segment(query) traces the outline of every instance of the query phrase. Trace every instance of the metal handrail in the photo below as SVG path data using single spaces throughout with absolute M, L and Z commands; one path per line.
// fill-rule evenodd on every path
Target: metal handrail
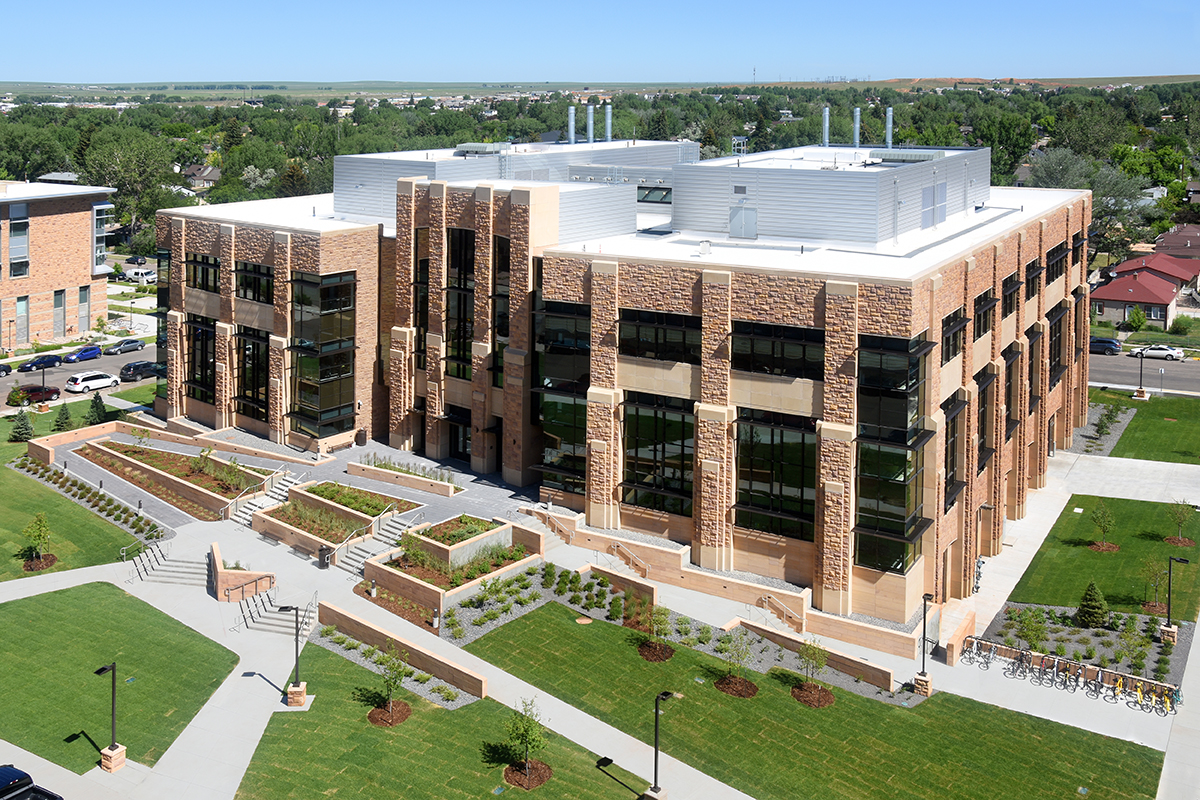
M 278 473 L 286 468 L 282 465 L 265 477 L 261 482 L 256 485 L 247 487 L 227 504 L 223 508 L 221 512 L 222 519 L 226 518 L 226 512 L 232 507 L 245 495 L 253 490 L 257 490 L 270 491 L 266 488 L 269 481 Z
M 315 614 L 318 606 L 318 599 L 319 593 L 315 589 L 310 602 L 306 605 L 303 617 L 304 622 L 302 627 L 308 627 L 310 616 Z
M 272 574 L 267 574 L 247 581 L 237 586 L 225 588 L 224 590 L 226 602 L 230 602 L 230 596 L 233 591 L 241 590 L 241 595 L 238 602 L 245 599 L 244 588 L 251 584 L 256 584 L 260 581 L 266 579 L 271 581 L 271 585 L 268 587 L 268 591 L 275 586 L 275 576 Z M 259 593 L 256 590 L 255 594 Z
M 565 528 L 565 525 L 556 518 L 547 512 L 545 518 L 552 528 L 555 533 L 565 538 L 568 545 L 573 545 L 573 539 L 575 531 L 571 531 Z
M 794 618 L 800 621 L 801 627 L 805 618 L 797 614 L 779 599 L 771 594 L 765 594 L 760 598 L 760 602 L 768 604 L 773 602 L 784 610 L 785 615 L 782 621 L 789 623 L 789 618 Z
M 650 566 L 639 558 L 629 548 L 617 541 L 613 541 L 610 545 L 614 553 L 619 555 L 621 550 L 627 553 L 630 559 L 640 565 L 643 572 L 643 577 L 648 576 Z
M 377 525 L 382 517 L 387 514 L 389 510 L 397 506 L 397 502 L 392 502 L 387 505 L 384 510 L 374 517 L 365 525 L 350 532 L 334 549 L 329 555 L 330 560 L 344 548 L 350 540 L 354 538 L 362 532 Z

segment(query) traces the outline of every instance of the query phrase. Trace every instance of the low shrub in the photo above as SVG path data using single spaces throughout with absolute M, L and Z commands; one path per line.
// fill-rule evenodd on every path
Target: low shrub
M 330 638 L 334 643 L 340 645 L 344 645 L 348 641 L 348 637 L 342 634 L 337 634 Z
M 701 625 L 697 631 L 697 639 L 701 645 L 706 645 L 712 640 L 712 630 L 710 626 L 706 625 Z
M 1089 660 L 1093 660 L 1096 656 L 1096 651 L 1094 646 L 1089 645 L 1085 651 L 1085 657 Z
M 458 698 L 458 692 L 454 689 L 445 685 L 439 685 L 430 690 L 434 693 L 438 695 L 448 702 L 452 702 Z
M 621 596 L 613 597 L 609 605 L 609 610 L 606 618 L 610 621 L 619 622 L 623 620 L 624 605 Z
M 462 639 L 465 633 L 464 630 L 461 626 L 457 625 L 451 628 L 451 633 L 454 639 Z
M 554 585 L 556 576 L 556 570 L 554 565 L 548 562 L 546 562 L 543 567 L 543 576 L 541 584 L 543 589 L 549 589 Z
M 345 650 L 354 651 L 360 649 L 361 643 L 355 640 L 348 640 L 343 646 Z
M 320 628 L 320 636 L 327 638 L 332 637 L 337 631 L 336 626 L 332 625 L 325 625 Z
M 583 599 L 582 595 L 577 592 L 570 595 L 569 602 L 573 605 L 582 605 Z
M 1061 642 L 1056 645 L 1054 652 L 1059 657 L 1065 657 L 1067 653 L 1066 646 Z
M 421 684 L 426 684 L 432 677 L 430 674 L 422 672 L 415 674 L 414 679 L 417 682 Z
M 368 646 L 362 649 L 362 656 L 369 661 L 373 659 L 378 650 L 375 646 Z

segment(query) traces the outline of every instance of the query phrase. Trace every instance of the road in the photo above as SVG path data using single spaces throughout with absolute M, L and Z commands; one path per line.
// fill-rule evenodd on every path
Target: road
M 61 367 L 45 369 L 45 385 L 64 389 L 67 378 L 74 374 L 86 371 L 97 371 L 104 372 L 117 376 L 121 367 L 128 363 L 136 361 L 156 361 L 157 347 L 151 342 L 143 350 L 117 355 L 106 356 L 75 364 L 63 363 Z M 38 370 L 26 373 L 19 373 L 15 370 L 4 380 L 10 385 L 14 383 L 40 385 L 42 380 L 42 373 Z M 125 382 L 113 392 L 140 385 L 142 382 Z M 109 390 L 105 389 L 103 393 L 107 394 Z M 62 392 L 68 396 L 72 393 Z
M 1157 391 L 1161 387 L 1168 391 L 1192 392 L 1200 394 L 1200 361 L 1189 359 L 1183 362 L 1148 359 L 1144 365 L 1144 384 L 1147 389 Z M 1123 354 L 1112 356 L 1091 354 L 1089 364 L 1089 381 L 1093 384 L 1106 385 L 1139 386 L 1139 359 Z M 1160 376 L 1159 369 L 1166 371 Z

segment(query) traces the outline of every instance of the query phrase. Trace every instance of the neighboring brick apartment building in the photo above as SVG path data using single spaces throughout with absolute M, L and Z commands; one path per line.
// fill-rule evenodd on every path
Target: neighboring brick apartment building
M 103 187 L 0 181 L 0 349 L 11 351 L 32 341 L 71 338 L 92 328 L 97 317 L 107 318 L 105 247 L 105 227 L 115 213 L 108 197 L 116 190 Z
M 694 143 L 606 142 L 574 145 L 467 145 L 451 150 L 338 157 L 334 194 L 159 212 L 159 243 L 171 262 L 170 379 L 162 413 L 252 429 L 296 445 L 326 449 L 369 436 L 437 458 L 457 458 L 517 485 L 541 484 L 541 497 L 582 511 L 589 525 L 655 534 L 692 547 L 692 561 L 704 567 L 743 570 L 811 587 L 816 609 L 906 622 L 919 611 L 925 591 L 942 600 L 972 593 L 976 556 L 999 553 L 1004 519 L 1024 516 L 1027 490 L 1044 485 L 1047 459 L 1086 418 L 1088 307 L 1086 239 L 1092 200 L 1086 191 L 989 188 L 990 153 L 985 150 L 808 147 L 700 162 Z

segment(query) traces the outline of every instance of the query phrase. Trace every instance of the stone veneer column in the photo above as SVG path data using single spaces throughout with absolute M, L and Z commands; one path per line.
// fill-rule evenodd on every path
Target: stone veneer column
M 503 441 L 500 447 L 503 479 L 510 484 L 522 486 L 538 481 L 538 474 L 529 467 L 541 463 L 540 435 L 530 419 L 533 400 L 530 391 L 533 383 L 532 300 L 534 287 L 533 280 L 531 242 L 532 197 L 530 189 L 513 189 L 510 193 L 510 261 L 509 342 L 504 354 L 503 425 Z
M 621 412 L 622 392 L 616 388 L 618 299 L 618 264 L 614 261 L 592 261 L 590 273 L 591 320 L 591 384 L 587 396 L 587 429 L 588 447 L 586 520 L 589 525 L 601 528 L 615 528 L 620 526 L 618 485 L 622 479 Z
M 186 220 L 181 218 L 171 218 L 171 260 L 169 274 L 169 296 L 174 307 L 169 310 L 167 316 L 167 418 L 177 417 L 183 413 L 183 384 L 185 372 L 184 361 L 184 324 L 186 317 L 183 311 L 183 297 L 185 266 L 185 244 Z
M 396 202 L 396 226 L 395 271 L 393 300 L 395 308 L 387 366 L 389 411 L 388 418 L 389 446 L 410 451 L 414 444 L 415 424 L 425 424 L 420 417 L 411 413 L 414 403 L 414 355 L 416 331 L 413 318 L 413 282 L 415 265 L 416 193 L 416 179 L 401 178 L 397 181 Z M 386 297 L 386 291 L 381 297 L 382 303 Z
M 235 226 L 222 224 L 220 228 L 219 250 L 220 256 L 220 266 L 218 272 L 218 281 L 220 301 L 220 309 L 216 327 L 215 344 L 214 428 L 230 427 L 233 417 L 233 408 L 235 360 L 234 335 L 236 329 L 232 322 L 232 304 L 234 292 Z
M 426 343 L 426 364 L 427 386 L 425 422 L 426 426 L 425 447 L 427 456 L 436 459 L 446 458 L 449 453 L 448 424 L 442 417 L 444 413 L 444 360 L 445 294 L 447 267 L 446 236 L 446 218 L 447 184 L 443 181 L 432 181 L 429 186 L 429 330 Z
M 858 284 L 828 281 L 825 286 L 825 368 L 822 418 L 817 424 L 819 458 L 817 480 L 816 556 L 813 603 L 819 610 L 846 616 L 852 611 L 851 593 L 852 581 L 854 506 L 854 440 L 856 433 L 857 378 L 856 357 L 858 343 L 857 308 Z
M 492 411 L 490 402 L 492 342 L 492 318 L 494 190 L 490 185 L 479 185 L 475 191 L 475 264 L 472 357 L 472 416 L 471 466 L 474 471 L 487 474 L 496 471 L 498 458 L 497 436 L 493 433 L 483 433 L 491 424 Z
M 268 362 L 268 396 L 267 421 L 271 442 L 286 443 L 289 424 L 287 417 L 291 406 L 290 363 L 290 354 L 287 349 L 291 336 L 291 233 L 276 231 L 274 235 L 273 262 L 273 327 L 269 339 Z
M 705 568 L 729 570 L 735 569 L 731 515 L 736 474 L 734 450 L 734 425 L 737 409 L 729 405 L 731 308 L 731 272 L 707 270 L 702 273 L 702 345 L 700 402 L 695 409 L 694 496 L 695 529 L 691 559 Z

